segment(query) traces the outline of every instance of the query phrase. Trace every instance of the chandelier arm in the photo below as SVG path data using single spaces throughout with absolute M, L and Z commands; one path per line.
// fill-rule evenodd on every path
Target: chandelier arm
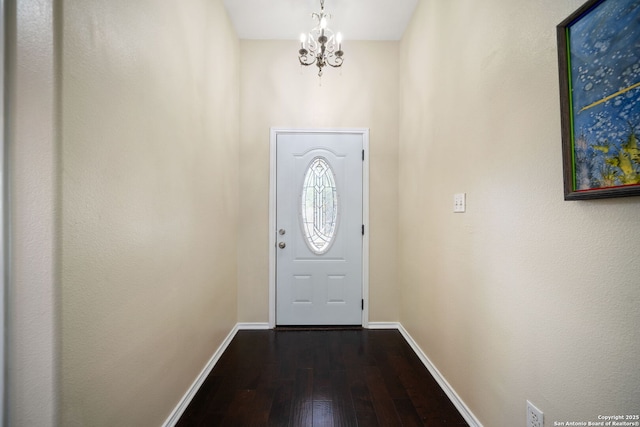
M 306 55 L 302 55 L 300 56 L 299 57 L 299 61 L 301 65 L 307 66 L 312 65 L 316 63 L 316 57 L 313 55 L 308 56 Z
M 341 57 L 330 57 L 324 62 L 330 66 L 334 68 L 338 68 L 341 67 L 344 61 L 345 60 Z M 332 64 L 331 58 L 334 58 Z
M 309 33 L 307 41 L 307 45 L 306 48 L 311 52 L 317 52 L 320 46 L 320 45 L 312 33 Z

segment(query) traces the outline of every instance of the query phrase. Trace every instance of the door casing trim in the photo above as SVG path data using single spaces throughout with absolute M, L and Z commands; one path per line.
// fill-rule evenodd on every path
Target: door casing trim
M 362 314 L 362 326 L 367 328 L 369 321 L 369 237 L 370 233 L 369 220 L 369 128 L 323 129 L 300 129 L 271 127 L 270 132 L 270 167 L 269 190 L 269 327 L 273 329 L 276 325 L 276 202 L 277 135 L 299 133 L 314 134 L 354 134 L 361 135 L 365 154 L 363 162 L 363 223 L 365 227 L 365 232 L 363 238 L 363 247 L 362 296 L 364 303 Z

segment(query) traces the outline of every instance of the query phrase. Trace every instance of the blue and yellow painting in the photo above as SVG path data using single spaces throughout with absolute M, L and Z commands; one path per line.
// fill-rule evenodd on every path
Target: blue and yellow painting
M 569 27 L 567 32 L 570 62 L 570 71 L 574 176 L 574 191 L 581 191 L 626 186 L 640 185 L 640 150 L 639 146 L 640 130 L 640 0 L 606 0 L 601 2 Z

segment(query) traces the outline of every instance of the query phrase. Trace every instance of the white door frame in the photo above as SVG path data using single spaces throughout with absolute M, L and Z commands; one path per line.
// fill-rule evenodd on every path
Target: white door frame
M 364 301 L 364 306 L 362 312 L 362 326 L 367 328 L 369 316 L 369 198 L 369 129 L 362 128 L 336 129 L 303 129 L 281 128 L 271 128 L 270 135 L 270 178 L 269 201 L 269 327 L 273 329 L 276 325 L 276 175 L 277 136 L 283 134 L 299 133 L 320 134 L 356 134 L 362 136 L 364 153 L 363 170 L 363 223 L 365 227 L 365 232 L 363 238 L 363 245 L 362 297 Z

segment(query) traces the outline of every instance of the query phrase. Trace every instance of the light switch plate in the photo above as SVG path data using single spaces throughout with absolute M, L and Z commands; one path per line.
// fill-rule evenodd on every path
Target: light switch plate
M 464 213 L 466 210 L 466 193 L 456 193 L 458 194 L 454 194 L 454 213 Z

